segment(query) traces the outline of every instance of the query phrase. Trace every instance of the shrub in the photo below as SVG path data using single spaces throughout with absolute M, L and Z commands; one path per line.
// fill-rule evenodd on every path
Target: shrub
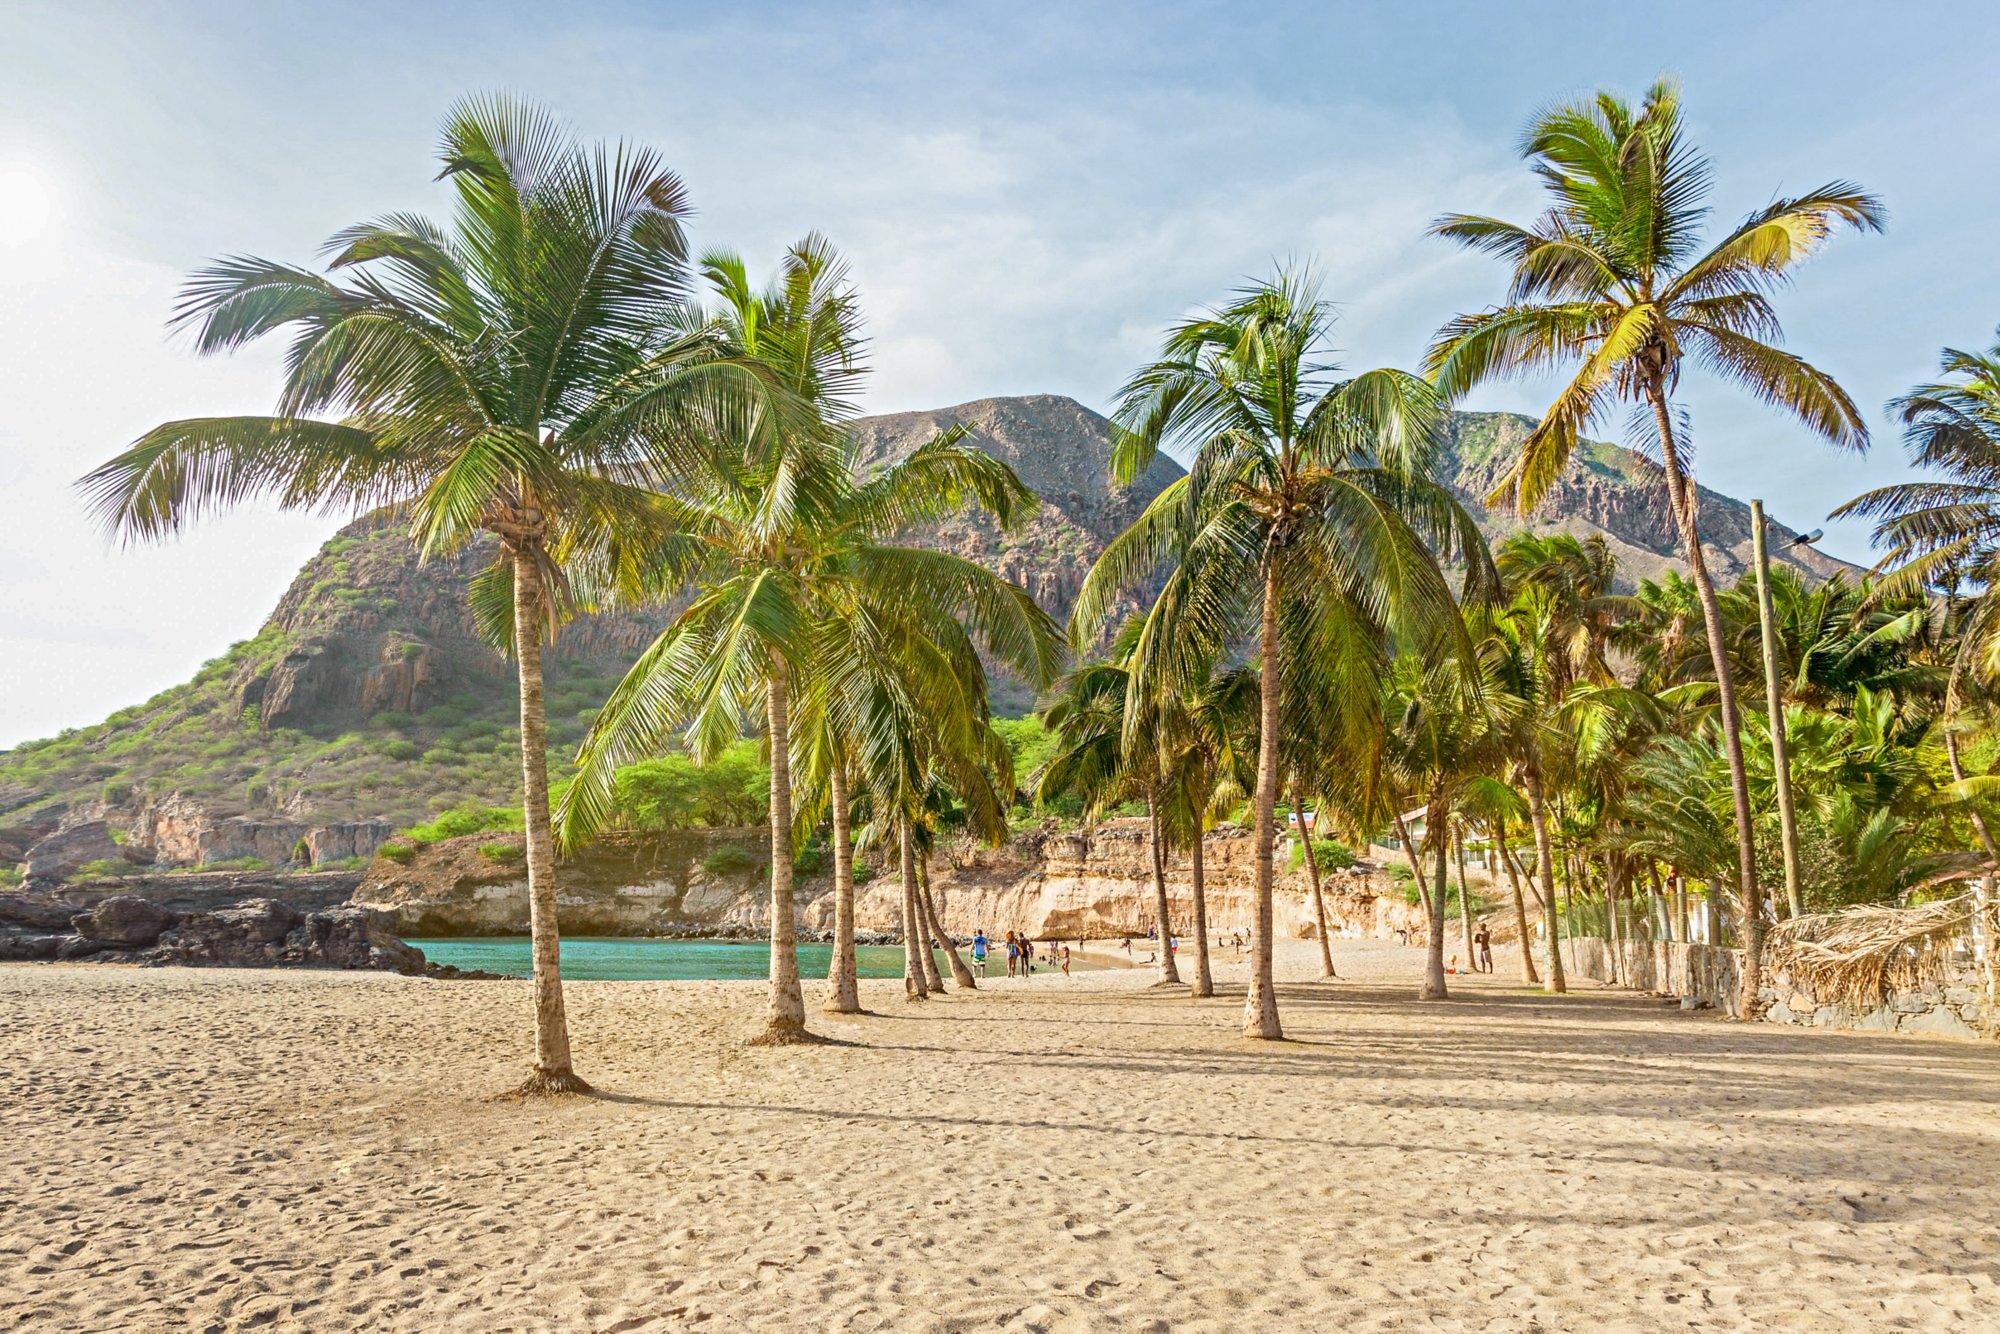
M 740 873 L 749 869 L 757 863 L 757 859 L 747 850 L 737 845 L 726 845 L 711 852 L 703 861 L 703 870 L 712 875 L 723 875 Z
M 130 782 L 117 779 L 110 779 L 105 782 L 101 791 L 101 798 L 107 806 L 120 806 L 132 799 L 135 790 Z
M 802 874 L 816 874 L 827 864 L 828 850 L 816 838 L 809 841 L 794 858 L 794 870 Z
M 357 855 L 344 858 L 330 860 L 316 865 L 315 869 L 323 871 L 333 871 L 350 872 L 364 869 L 369 861 L 367 857 Z
M 107 858 L 90 861 L 78 867 L 71 878 L 88 880 L 128 876 L 136 871 L 133 864 L 118 858 Z
M 379 753 L 389 759 L 397 761 L 408 761 L 416 758 L 423 753 L 422 747 L 411 741 L 400 738 L 383 743 L 378 747 Z
M 108 835 L 114 844 L 122 846 L 127 843 L 129 836 L 126 830 L 115 828 L 108 829 Z
M 7 888 L 18 886 L 24 878 L 19 870 L 14 867 L 0 867 L 0 888 Z
M 1352 852 L 1346 845 L 1336 841 L 1316 838 L 1312 840 L 1312 850 L 1316 863 L 1322 872 L 1347 869 L 1355 865 L 1355 858 Z M 1305 851 L 1303 843 L 1294 844 L 1290 862 L 1291 869 L 1303 867 Z
M 742 742 L 727 749 L 708 765 L 697 765 L 685 755 L 670 755 L 620 768 L 614 779 L 614 798 L 619 818 L 631 829 L 658 830 L 701 826 L 730 827 L 760 823 L 768 813 L 769 768 L 759 760 L 755 743 Z
M 378 850 L 378 855 L 399 865 L 408 865 L 413 862 L 419 849 L 412 843 L 384 843 Z
M 407 712 L 390 710 L 378 712 L 370 716 L 368 723 L 372 729 L 398 731 L 405 730 L 414 725 L 415 719 Z
M 399 831 L 397 837 L 422 845 L 489 831 L 519 832 L 523 827 L 522 812 L 518 809 L 463 804 L 443 811 L 430 822 Z
M 493 842 L 480 844 L 478 848 L 479 854 L 488 860 L 501 863 L 509 863 L 522 861 L 526 855 L 523 845 L 512 843 Z

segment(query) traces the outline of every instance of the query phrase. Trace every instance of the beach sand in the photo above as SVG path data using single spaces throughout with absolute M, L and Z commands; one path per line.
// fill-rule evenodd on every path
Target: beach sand
M 1336 952 L 1348 980 L 1283 985 L 1287 1044 L 1239 1039 L 1241 964 L 1223 967 L 1224 997 L 1194 1004 L 1135 969 L 1036 978 L 906 1007 L 897 982 L 863 984 L 873 1015 L 813 1024 L 853 1045 L 750 1051 L 764 992 L 761 983 L 580 983 L 568 989 L 578 1069 L 608 1096 L 522 1104 L 492 1098 L 525 1072 L 527 984 L 428 981 L 367 974 L 52 966 L 0 967 L 0 1320 L 26 1330 L 277 1329 L 844 1330 L 1813 1329 L 2000 1328 L 2000 1048 L 1727 1024 L 1620 992 L 1548 998 L 1519 991 L 1504 956 L 1498 980 L 1457 979 L 1452 1003 L 1417 1003 L 1418 950 L 1344 941 Z M 1310 977 L 1313 947 L 1287 944 L 1284 974 Z

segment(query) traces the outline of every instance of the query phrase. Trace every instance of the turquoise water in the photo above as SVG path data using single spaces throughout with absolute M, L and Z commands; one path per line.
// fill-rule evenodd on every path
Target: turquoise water
M 769 945 L 764 942 L 614 938 L 564 938 L 561 950 L 562 975 L 570 980 L 669 980 L 762 979 L 768 977 Z M 531 971 L 530 940 L 526 936 L 410 940 L 431 962 L 526 977 Z M 857 970 L 864 979 L 901 977 L 904 963 L 900 946 L 858 946 Z M 804 977 L 825 977 L 831 962 L 831 947 L 823 944 L 801 944 L 797 951 Z

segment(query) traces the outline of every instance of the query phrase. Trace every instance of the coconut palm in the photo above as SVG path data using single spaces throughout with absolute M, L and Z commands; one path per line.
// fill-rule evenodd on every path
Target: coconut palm
M 1195 949 L 1191 996 L 1204 999 L 1214 994 L 1208 939 L 1205 832 L 1210 820 L 1240 805 L 1253 784 L 1258 687 L 1255 671 L 1238 668 L 1215 673 L 1159 700 L 1160 720 L 1155 733 L 1164 780 L 1160 825 L 1167 848 L 1184 848 L 1189 859 L 1191 927 Z
M 197 273 L 183 289 L 171 323 L 203 354 L 225 353 L 281 331 L 290 335 L 283 389 L 273 414 L 170 421 L 80 482 L 97 519 L 125 539 L 157 539 L 218 508 L 262 494 L 289 509 L 357 511 L 386 506 L 404 519 L 425 556 L 450 552 L 485 536 L 499 539 L 474 594 L 496 639 L 510 644 L 519 669 L 523 793 L 534 971 L 535 1058 L 527 1093 L 585 1090 L 573 1068 L 563 1005 L 547 771 L 541 649 L 558 623 L 579 605 L 578 581 L 619 574 L 621 548 L 654 532 L 652 494 L 707 466 L 713 421 L 747 421 L 754 450 L 786 411 L 780 390 L 686 309 L 690 278 L 682 227 L 689 208 L 680 180 L 641 146 L 581 146 L 546 112 L 501 97 L 463 101 L 443 123 L 442 174 L 457 195 L 451 225 L 398 213 L 340 231 L 327 244 L 327 272 L 234 256 Z
M 1114 416 L 1113 476 L 1123 484 L 1135 479 L 1161 448 L 1174 444 L 1193 453 L 1191 471 L 1161 492 L 1132 526 L 1108 545 L 1082 586 L 1072 617 L 1072 639 L 1090 643 L 1121 598 L 1169 564 L 1179 575 L 1149 613 L 1131 661 L 1147 695 L 1180 688 L 1251 636 L 1260 670 L 1260 748 L 1254 804 L 1256 914 L 1244 1033 L 1257 1038 L 1282 1037 L 1273 981 L 1273 863 L 1286 674 L 1316 677 L 1321 697 L 1345 701 L 1341 742 L 1359 750 L 1374 744 L 1383 644 L 1394 634 L 1434 657 L 1463 648 L 1462 626 L 1438 560 L 1464 557 L 1475 594 L 1492 584 L 1490 560 L 1471 518 L 1432 477 L 1447 413 L 1430 384 L 1402 372 L 1379 369 L 1341 380 L 1327 356 L 1332 313 L 1308 273 L 1290 269 L 1170 331 L 1159 359 L 1138 371 L 1121 390 Z
M 1573 376 L 1527 438 L 1495 501 L 1510 497 L 1522 512 L 1530 511 L 1568 463 L 1582 431 L 1617 401 L 1649 412 L 1671 511 L 1700 600 L 1713 659 L 1725 746 L 1730 766 L 1744 921 L 1746 1010 L 1757 1002 L 1763 920 L 1736 704 L 1723 624 L 1699 538 L 1696 487 L 1670 399 L 1688 359 L 1769 403 L 1836 447 L 1865 449 L 1868 432 L 1851 400 L 1831 377 L 1778 346 L 1781 328 L 1769 297 L 1839 226 L 1880 230 L 1885 213 L 1876 198 L 1843 181 L 1765 205 L 1706 250 L 1700 244 L 1711 178 L 1708 161 L 1683 137 L 1679 88 L 1664 79 L 1650 88 L 1638 110 L 1610 92 L 1552 106 L 1532 118 L 1522 148 L 1551 194 L 1550 209 L 1529 226 L 1464 213 L 1441 217 L 1431 233 L 1506 260 L 1514 267 L 1507 304 L 1450 320 L 1427 353 L 1426 367 L 1443 395 L 1454 399 L 1487 379 L 1575 367 Z
M 1056 740 L 1056 751 L 1036 778 L 1036 800 L 1041 803 L 1067 796 L 1081 801 L 1086 818 L 1094 820 L 1126 801 L 1143 801 L 1146 807 L 1161 982 L 1179 983 L 1165 870 L 1166 835 L 1161 811 L 1170 794 L 1169 754 L 1157 741 L 1163 730 L 1162 698 L 1135 691 L 1129 662 L 1140 624 L 1129 621 L 1118 637 L 1111 659 L 1083 663 L 1064 675 L 1039 704 L 1038 717 Z
M 771 288 L 753 291 L 739 258 L 717 253 L 703 261 L 731 347 L 772 374 L 802 408 L 777 426 L 772 448 L 734 453 L 657 504 L 672 537 L 657 544 L 651 584 L 666 594 L 692 587 L 693 596 L 615 688 L 586 739 L 559 814 L 566 842 L 583 840 L 608 817 L 616 769 L 652 753 L 676 729 L 696 759 L 712 756 L 750 729 L 760 704 L 771 757 L 771 956 L 769 1014 L 757 1044 L 808 1042 L 797 962 L 792 866 L 795 841 L 792 713 L 795 695 L 818 674 L 858 673 L 880 688 L 892 678 L 961 683 L 977 660 L 952 624 L 963 620 L 990 655 L 1032 680 L 1052 676 L 1062 646 L 1058 631 L 1024 591 L 962 557 L 886 543 L 886 535 L 978 503 L 1006 527 L 1032 507 L 1035 497 L 1005 465 L 948 432 L 880 476 L 856 479 L 854 446 L 842 434 L 862 372 L 855 298 L 836 254 L 814 236 L 790 250 Z M 891 671 L 869 652 L 884 645 L 909 659 Z M 826 729 L 811 728 L 798 740 L 810 751 Z M 836 732 L 850 734 L 859 714 Z

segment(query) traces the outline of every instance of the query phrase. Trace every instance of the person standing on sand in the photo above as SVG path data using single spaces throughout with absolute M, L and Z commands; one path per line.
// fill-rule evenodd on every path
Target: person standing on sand
M 1065 945 L 1061 948 L 1060 965 L 1061 971 L 1066 978 L 1070 975 L 1071 953 L 1069 947 Z
M 973 965 L 979 978 L 984 978 L 987 974 L 987 962 L 989 943 L 982 927 L 976 930 L 971 945 Z
M 1008 974 L 1010 978 L 1015 976 L 1020 955 L 1018 940 L 1015 932 L 1008 931 L 1005 940 L 1007 954 Z
M 1490 945 L 1490 935 L 1488 927 L 1482 921 L 1474 937 L 1474 942 L 1477 952 L 1475 967 L 1480 971 L 1491 973 L 1493 969 L 1493 960 Z

